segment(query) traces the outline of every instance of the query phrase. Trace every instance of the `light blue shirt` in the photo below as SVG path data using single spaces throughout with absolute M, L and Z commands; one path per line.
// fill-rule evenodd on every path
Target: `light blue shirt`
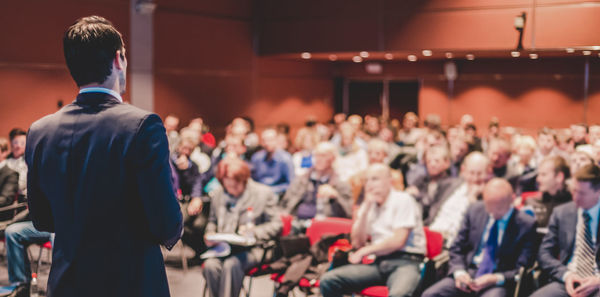
M 123 99 L 122 99 L 121 95 L 113 90 L 101 87 L 90 87 L 88 88 L 84 88 L 80 89 L 79 94 L 92 93 L 103 93 L 108 94 L 116 98 L 122 103 L 123 103 Z

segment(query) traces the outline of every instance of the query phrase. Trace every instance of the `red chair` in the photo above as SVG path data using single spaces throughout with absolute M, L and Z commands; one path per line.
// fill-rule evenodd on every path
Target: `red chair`
M 520 204 L 516 207 L 519 209 L 520 209 L 525 205 L 525 201 L 529 199 L 539 199 L 537 198 L 541 197 L 541 192 L 537 191 L 533 191 L 529 192 L 523 192 L 521 195 L 521 199 Z
M 336 235 L 351 232 L 353 222 L 351 219 L 341 218 L 336 218 L 332 217 L 319 220 L 313 219 L 309 228 L 307 229 L 306 234 L 309 239 L 311 245 L 312 245 L 320 240 L 322 236 L 329 235 Z M 311 281 L 307 279 L 303 278 L 299 281 L 298 287 L 307 289 L 319 287 L 319 280 L 315 280 Z M 282 284 L 285 274 L 273 273 L 270 278 L 278 284 Z
M 429 228 L 423 227 L 426 239 L 426 258 L 424 262 L 423 270 L 428 269 L 427 266 L 435 268 L 427 264 L 429 263 L 433 264 L 433 259 L 438 256 L 441 252 L 443 247 L 443 237 L 441 233 L 434 231 L 429 230 Z M 388 288 L 385 286 L 373 286 L 365 289 L 360 292 L 359 295 L 370 297 L 388 297 Z M 425 270 L 421 272 L 424 274 Z M 421 282 L 426 281 L 422 279 Z

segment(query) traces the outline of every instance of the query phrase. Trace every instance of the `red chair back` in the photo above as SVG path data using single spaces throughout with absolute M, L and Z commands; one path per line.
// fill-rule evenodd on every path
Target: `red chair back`
M 352 220 L 343 218 L 326 218 L 318 220 L 313 219 L 311 226 L 307 229 L 306 234 L 308 237 L 311 245 L 319 241 L 323 235 L 335 235 L 345 233 L 350 233 L 352 228 Z
M 541 192 L 537 191 L 533 191 L 529 192 L 523 192 L 521 195 L 521 204 L 516 208 L 520 209 L 525 205 L 525 201 L 528 199 L 531 199 L 536 198 L 541 196 Z
M 281 220 L 283 225 L 281 233 L 281 236 L 286 236 L 290 234 L 291 233 L 293 216 L 289 214 L 281 214 L 280 217 Z
M 443 237 L 441 233 L 434 231 L 431 230 L 427 227 L 423 227 L 426 239 L 426 247 L 427 251 L 426 252 L 426 256 L 431 259 L 434 258 L 441 253 L 443 246 Z

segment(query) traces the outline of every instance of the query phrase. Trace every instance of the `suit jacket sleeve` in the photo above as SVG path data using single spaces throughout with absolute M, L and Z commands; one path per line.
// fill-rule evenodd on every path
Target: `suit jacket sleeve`
M 278 200 L 278 196 L 273 193 L 272 191 L 268 191 L 267 197 L 265 197 L 266 201 L 265 207 L 263 212 L 264 222 L 256 226 L 254 230 L 254 234 L 258 242 L 259 241 L 266 241 L 274 238 L 280 234 L 282 227 L 282 223 L 280 217 L 280 211 L 277 205 Z
M 559 225 L 558 212 L 554 211 L 551 216 L 548 228 L 548 232 L 544 237 L 540 246 L 538 256 L 538 261 L 541 269 L 549 274 L 554 280 L 561 281 L 563 276 L 567 271 L 567 266 L 562 263 L 559 258 L 560 252 Z
M 470 218 L 473 206 L 472 204 L 464 215 L 463 221 L 459 230 L 449 250 L 450 259 L 449 262 L 449 270 L 448 274 L 451 275 L 458 270 L 467 270 L 468 265 L 467 260 L 467 256 L 470 251 L 470 246 L 469 242 L 470 238 L 470 234 L 471 220 Z
M 340 217 L 350 218 L 352 214 L 352 192 L 351 188 L 349 184 L 338 180 L 336 184 L 333 185 L 336 190 L 339 194 L 337 196 L 330 200 L 330 206 L 333 214 L 339 215 L 344 214 Z
M 146 117 L 142 122 L 136 136 L 134 154 L 135 158 L 135 172 L 138 191 L 140 195 L 144 212 L 151 236 L 157 241 L 169 249 L 173 247 L 182 234 L 182 216 L 179 204 L 173 191 L 169 161 L 168 143 L 165 130 L 160 119 L 157 115 L 153 114 Z
M 54 232 L 54 224 L 50 202 L 40 188 L 38 166 L 40 155 L 38 151 L 42 148 L 35 137 L 35 129 L 30 129 L 30 130 L 27 136 L 27 142 L 25 155 L 25 159 L 28 166 L 27 179 L 28 207 L 31 219 L 35 228 L 40 231 Z
M 18 190 L 18 178 L 19 176 L 17 172 L 10 170 L 5 179 L 0 192 L 0 207 L 8 206 L 13 202 Z

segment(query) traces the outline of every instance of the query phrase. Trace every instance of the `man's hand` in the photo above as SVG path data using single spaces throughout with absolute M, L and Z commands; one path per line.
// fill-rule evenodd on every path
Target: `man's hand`
M 454 277 L 455 281 L 455 286 L 460 290 L 467 293 L 471 292 L 470 285 L 473 281 L 468 273 L 464 273 Z
M 492 274 L 486 274 L 479 277 L 474 280 L 473 281 L 470 286 L 471 290 L 477 292 L 485 289 L 496 284 L 498 282 L 498 278 L 496 275 Z
M 217 243 L 218 242 L 214 242 L 207 239 L 208 236 L 213 235 L 216 233 L 212 232 L 210 233 L 205 234 L 204 240 L 207 247 L 212 247 L 216 245 Z
M 175 162 L 178 169 L 183 170 L 184 170 L 188 169 L 189 165 L 189 160 L 187 156 L 182 154 L 176 159 L 176 162 Z
M 567 293 L 572 297 L 587 297 L 598 291 L 598 288 L 600 288 L 600 278 L 595 276 L 591 276 L 584 278 L 579 278 L 575 273 L 571 273 L 565 280 L 565 286 L 567 286 Z M 569 291 L 569 284 L 571 287 L 572 295 Z
M 364 248 L 361 248 L 354 252 L 349 254 L 348 259 L 349 263 L 354 264 L 361 264 L 362 262 L 363 257 L 365 256 L 364 252 Z
M 319 185 L 317 192 L 317 198 L 322 199 L 327 199 L 334 198 L 338 196 L 338 191 L 330 185 L 328 184 L 324 184 L 320 186 Z
M 417 187 L 413 186 L 410 186 L 406 188 L 405 192 L 406 192 L 411 195 L 415 197 L 419 195 L 419 191 Z
M 188 213 L 190 216 L 194 216 L 198 214 L 202 209 L 203 207 L 203 203 L 200 197 L 194 197 L 189 204 L 187 208 Z

